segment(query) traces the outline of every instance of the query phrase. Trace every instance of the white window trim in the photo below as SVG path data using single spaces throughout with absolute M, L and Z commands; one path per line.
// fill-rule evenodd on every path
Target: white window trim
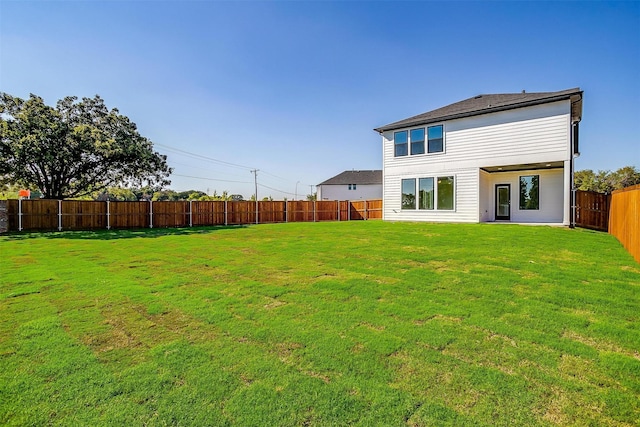
M 437 212 L 447 213 L 456 212 L 457 206 L 457 190 L 458 180 L 456 174 L 442 173 L 444 174 L 413 175 L 400 178 L 399 209 L 402 212 L 409 212 L 414 213 L 418 212 L 423 213 L 439 213 Z M 438 209 L 438 190 L 437 179 L 443 177 L 453 177 L 454 181 L 453 184 L 453 209 Z M 434 209 L 419 209 L 419 178 L 434 178 Z M 406 180 L 411 179 L 415 180 L 416 204 L 414 209 L 402 209 L 402 180 Z
M 446 142 L 446 125 L 444 121 L 440 123 L 437 123 L 400 129 L 393 131 L 393 139 L 391 140 L 393 145 L 393 159 L 410 158 L 418 158 L 426 156 L 437 156 L 445 154 L 447 145 Z M 428 152 L 428 127 L 443 126 L 443 150 L 438 152 Z M 419 154 L 411 154 L 411 131 L 416 129 L 424 129 L 424 147 L 425 153 Z M 395 133 L 407 131 L 407 155 L 397 156 L 395 154 Z

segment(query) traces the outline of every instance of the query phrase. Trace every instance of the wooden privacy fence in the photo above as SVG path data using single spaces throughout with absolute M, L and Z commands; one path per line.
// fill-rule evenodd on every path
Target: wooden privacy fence
M 622 244 L 629 253 L 634 257 L 636 261 L 640 262 L 640 185 L 636 185 L 619 190 L 613 191 L 611 199 L 611 210 L 609 218 L 609 233 L 615 236 Z
M 382 219 L 382 200 L 340 201 L 250 201 L 147 201 L 123 202 L 59 200 L 7 200 L 8 231 L 80 230 L 103 229 L 154 228 L 229 225 L 256 224 L 290 222 L 308 222 Z
M 608 232 L 609 216 L 611 201 L 611 195 L 588 191 L 577 190 L 576 193 L 576 211 L 575 222 L 576 226 Z

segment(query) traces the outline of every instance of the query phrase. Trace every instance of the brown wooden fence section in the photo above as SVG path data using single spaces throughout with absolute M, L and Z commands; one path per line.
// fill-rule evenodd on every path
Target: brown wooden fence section
M 576 193 L 576 216 L 575 220 L 576 226 L 598 230 L 606 232 L 608 230 L 610 206 L 611 202 L 611 195 L 587 191 L 578 190 Z
M 262 223 L 341 221 L 376 219 L 382 219 L 382 200 L 354 201 L 259 201 L 256 205 L 256 201 L 163 201 L 159 202 L 139 201 L 108 202 L 104 201 L 42 200 L 7 200 L 7 208 L 9 231 L 89 230 L 96 229 L 158 228 L 179 227 L 252 224 Z
M 615 236 L 622 244 L 629 253 L 634 257 L 636 261 L 640 262 L 640 185 L 636 185 L 619 190 L 613 191 L 611 199 L 611 211 L 609 219 L 609 233 Z

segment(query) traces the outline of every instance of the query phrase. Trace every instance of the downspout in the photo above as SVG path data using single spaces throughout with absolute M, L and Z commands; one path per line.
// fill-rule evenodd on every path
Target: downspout
M 576 198 L 576 194 L 574 176 L 574 128 L 575 124 L 573 122 L 571 125 L 571 144 L 570 167 L 570 197 L 571 201 L 570 218 L 570 223 L 569 228 L 575 228 L 576 212 L 576 208 L 575 204 Z
M 571 142 L 570 165 L 570 183 L 571 205 L 570 224 L 570 228 L 575 228 L 576 222 L 576 190 L 574 178 L 575 168 L 575 158 L 579 157 L 580 154 L 578 149 L 579 129 L 579 124 L 581 117 L 576 120 L 575 121 L 572 116 L 571 123 L 571 131 L 570 138 Z M 579 101 L 571 103 L 571 109 L 573 112 L 573 105 L 578 102 L 582 102 L 582 95 Z

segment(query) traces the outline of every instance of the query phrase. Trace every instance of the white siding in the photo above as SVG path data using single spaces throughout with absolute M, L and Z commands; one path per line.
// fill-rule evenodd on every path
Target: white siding
M 440 222 L 478 222 L 478 169 L 454 170 L 444 170 L 434 173 L 415 169 L 402 175 L 385 175 L 384 188 L 384 219 L 394 221 L 417 221 Z M 432 177 L 436 178 L 439 176 L 455 176 L 455 191 L 454 211 L 426 210 L 401 210 L 401 179 Z
M 385 172 L 388 173 L 396 167 L 402 168 L 413 165 L 431 165 L 436 168 L 456 168 L 485 167 L 542 162 L 563 161 L 568 160 L 570 155 L 570 105 L 569 100 L 555 103 L 454 120 L 444 123 L 445 143 L 445 153 L 398 157 L 394 157 L 393 130 L 383 134 Z
M 567 165 L 570 157 L 570 103 L 568 100 L 548 104 L 453 120 L 444 123 L 445 153 L 394 157 L 394 131 L 383 132 L 384 219 L 389 220 L 467 222 L 490 221 L 494 219 L 494 194 L 495 176 L 507 177 L 506 173 L 490 174 L 480 170 L 480 168 L 564 161 Z M 438 176 L 456 175 L 456 208 L 454 212 L 423 211 L 404 211 L 400 210 L 401 196 L 401 182 L 402 178 Z M 512 180 L 512 198 L 515 202 L 511 220 L 515 222 L 539 222 L 566 223 L 565 170 L 536 171 L 541 177 L 541 210 L 535 211 L 518 211 L 518 177 L 524 172 L 515 172 L 507 178 Z
M 349 190 L 349 186 L 347 184 L 339 185 L 325 185 L 327 184 L 317 186 L 318 196 L 318 200 L 363 200 L 382 199 L 382 184 L 356 184 L 356 190 Z
M 495 217 L 494 215 L 495 209 L 495 201 L 494 186 L 491 174 L 480 169 L 479 183 L 480 198 L 479 207 L 480 211 L 479 214 L 479 221 L 484 222 L 493 221 Z

